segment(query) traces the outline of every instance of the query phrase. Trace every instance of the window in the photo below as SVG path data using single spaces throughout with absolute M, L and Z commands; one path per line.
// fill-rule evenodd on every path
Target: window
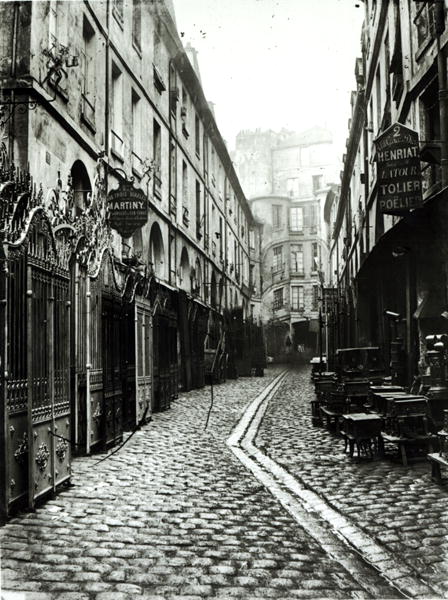
M 158 122 L 154 118 L 153 123 L 153 157 L 154 165 L 153 182 L 153 186 L 154 195 L 161 198 L 161 128 Z
M 312 246 L 312 269 L 311 269 L 313 272 L 317 271 L 320 267 L 320 249 L 318 243 L 313 243 Z
M 309 208 L 311 209 L 310 221 L 311 233 L 317 233 L 318 215 L 318 207 L 317 205 L 313 205 Z
M 280 205 L 273 205 L 272 208 L 272 220 L 273 228 L 281 228 L 282 224 L 282 218 L 281 220 L 282 212 L 282 206 Z
M 291 286 L 291 310 L 304 310 L 304 290 L 303 286 Z
M 275 272 L 281 270 L 283 267 L 283 247 L 281 246 L 277 246 L 273 248 L 273 271 Z
M 299 194 L 299 179 L 297 178 L 288 178 L 286 182 L 288 196 L 293 197 L 297 197 Z
M 65 3 L 60 0 L 50 0 L 49 4 L 48 37 L 48 44 L 50 48 L 52 47 L 67 46 L 67 13 Z
M 57 45 L 58 27 L 57 0 L 50 0 L 49 7 L 49 36 L 48 40 L 50 48 Z
M 316 311 L 317 309 L 318 311 L 319 297 L 319 286 L 317 285 L 313 285 L 313 289 L 312 306 L 312 310 Z
M 273 309 L 276 310 L 282 307 L 283 307 L 284 302 L 283 297 L 283 287 L 273 291 Z
M 136 48 L 140 51 L 141 49 L 141 0 L 133 0 L 132 15 L 132 41 Z
M 208 148 L 208 139 L 204 133 L 203 144 L 203 150 L 204 170 L 204 175 L 207 182 L 208 182 L 209 161 Z
M 203 234 L 202 227 L 203 217 L 201 213 L 201 193 L 200 182 L 196 181 L 195 197 L 196 201 L 196 235 L 197 239 L 201 239 Z
M 320 189 L 322 188 L 322 184 L 323 176 L 321 175 L 314 175 L 312 176 L 313 188 L 313 193 L 315 193 Z
M 113 11 L 115 15 L 116 16 L 121 20 L 123 20 L 123 0 L 113 0 Z
M 80 55 L 82 82 L 82 116 L 92 125 L 94 125 L 95 117 L 95 105 L 94 107 L 95 98 L 94 94 L 95 90 L 95 70 L 96 44 L 94 31 L 88 20 L 84 16 L 83 23 L 83 44 Z
M 176 143 L 172 137 L 170 140 L 170 195 L 175 198 L 176 197 L 177 177 L 177 164 L 176 156 L 177 158 L 176 147 Z
M 177 107 L 177 103 L 179 99 L 179 90 L 177 86 L 177 74 L 173 64 L 170 64 L 169 73 L 169 79 L 170 101 L 170 109 L 172 117 L 176 118 Z
M 111 140 L 112 150 L 118 153 L 119 157 L 122 157 L 123 135 L 122 131 L 123 123 L 123 95 L 122 74 L 118 67 L 112 62 L 112 107 L 111 114 L 112 131 Z
M 215 161 L 216 163 L 215 156 L 215 150 L 213 146 L 211 148 L 211 170 L 212 184 L 215 185 L 215 170 L 216 166 Z
M 295 273 L 304 274 L 304 263 L 303 246 L 300 244 L 292 244 L 291 247 L 291 271 Z
M 290 223 L 291 231 L 303 232 L 303 207 L 292 207 L 290 210 L 290 217 L 291 221 Z
M 188 176 L 187 165 L 185 161 L 182 161 L 182 204 L 184 207 L 188 207 Z
M 200 156 L 200 121 L 198 115 L 195 115 L 195 150 L 198 157 Z
M 141 131 L 142 127 L 141 116 L 141 106 L 140 97 L 132 89 L 132 167 L 138 171 L 141 169 Z

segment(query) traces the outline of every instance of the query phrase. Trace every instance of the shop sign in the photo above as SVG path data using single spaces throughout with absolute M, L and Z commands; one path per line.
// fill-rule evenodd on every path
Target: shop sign
M 147 222 L 148 216 L 148 202 L 145 193 L 140 189 L 135 187 L 131 181 L 125 180 L 120 183 L 118 188 L 110 191 L 108 195 L 108 204 L 109 222 L 110 226 L 118 232 L 122 237 L 127 238 L 131 237 L 133 233 Z
M 392 214 L 403 214 L 422 205 L 422 184 L 418 133 L 396 122 L 375 140 L 376 148 L 378 195 L 378 205 L 381 213 Z

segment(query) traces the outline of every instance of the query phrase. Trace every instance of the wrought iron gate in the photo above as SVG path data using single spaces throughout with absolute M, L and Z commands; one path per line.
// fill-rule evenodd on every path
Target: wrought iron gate
M 135 353 L 137 357 L 135 379 L 136 377 L 136 420 L 138 424 L 145 414 L 145 420 L 149 420 L 151 412 L 153 382 L 152 381 L 152 366 L 153 344 L 151 307 L 149 301 L 143 298 L 136 298 L 135 303 Z
M 154 311 L 153 329 L 154 351 L 153 363 L 154 367 L 154 411 L 165 410 L 170 407 L 171 400 L 178 396 L 177 335 L 177 315 L 173 305 L 173 299 L 172 292 L 159 285 L 153 301 Z
M 20 243 L 11 245 L 8 255 L 9 274 L 6 281 L 2 281 L 6 294 L 6 365 L 5 370 L 8 374 L 6 385 L 2 386 L 6 405 L 5 426 L 6 467 L 4 508 L 6 513 L 14 504 L 33 506 L 38 498 L 55 489 L 70 478 L 70 446 L 69 347 L 69 273 L 58 264 L 56 248 L 50 224 L 41 210 L 36 210 L 27 231 Z

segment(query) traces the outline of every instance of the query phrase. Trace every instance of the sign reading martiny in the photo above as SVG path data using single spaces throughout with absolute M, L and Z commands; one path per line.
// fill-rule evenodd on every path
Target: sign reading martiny
M 403 214 L 422 205 L 422 187 L 418 133 L 396 122 L 375 140 L 377 152 L 377 165 L 378 199 L 379 209 L 382 213 L 393 214 Z
M 131 181 L 126 180 L 119 183 L 119 188 L 109 191 L 108 198 L 109 222 L 111 227 L 117 231 L 122 237 L 127 238 L 131 237 L 134 232 L 146 223 L 148 216 L 148 210 L 147 197 L 141 189 L 135 187 Z

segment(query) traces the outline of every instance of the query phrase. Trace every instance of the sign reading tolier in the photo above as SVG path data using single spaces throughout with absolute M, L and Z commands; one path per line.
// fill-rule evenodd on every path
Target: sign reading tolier
M 119 183 L 119 187 L 110 191 L 108 197 L 109 223 L 111 227 L 117 231 L 122 237 L 127 238 L 131 237 L 133 233 L 147 222 L 148 214 L 148 205 L 147 198 L 143 191 L 133 185 L 132 181 L 124 180 Z
M 378 202 L 380 212 L 390 214 L 403 214 L 422 205 L 422 185 L 419 152 L 418 133 L 396 122 L 375 140 L 377 155 Z

